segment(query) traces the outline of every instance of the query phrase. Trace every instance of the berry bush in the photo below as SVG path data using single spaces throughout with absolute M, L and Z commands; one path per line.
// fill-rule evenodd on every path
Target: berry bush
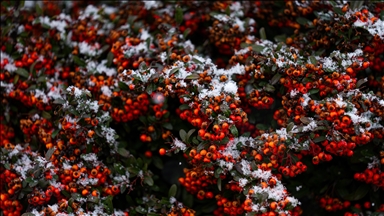
M 384 3 L 375 1 L 322 1 L 318 0 L 278 1 L 120 1 L 1 1 L 0 80 L 1 105 L 0 128 L 0 214 L 5 216 L 22 215 L 165 215 L 169 216 L 218 215 L 384 215 Z

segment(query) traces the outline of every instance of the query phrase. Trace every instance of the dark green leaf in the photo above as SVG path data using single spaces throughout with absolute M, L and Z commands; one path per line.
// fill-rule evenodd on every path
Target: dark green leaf
M 49 149 L 45 155 L 45 159 L 48 160 L 50 159 L 55 150 L 55 148 L 50 148 L 52 149 Z
M 279 82 L 282 75 L 280 73 L 276 73 L 272 78 L 270 82 L 271 82 L 272 85 L 274 85 Z
M 109 52 L 107 56 L 107 61 L 106 65 L 107 67 L 111 67 L 111 66 L 113 62 L 114 54 L 111 52 Z
M 326 137 L 324 136 L 320 136 L 318 137 L 312 140 L 314 141 L 312 142 L 319 143 L 326 140 Z
M 181 7 L 176 7 L 175 16 L 175 20 L 178 26 L 179 25 L 182 23 L 183 19 L 183 11 Z
M 302 116 L 301 118 L 300 116 L 300 121 L 305 124 L 309 124 L 311 121 L 308 117 Z
M 18 82 L 19 78 L 19 74 L 16 74 L 13 81 L 13 84 L 16 84 Z
M 118 83 L 118 87 L 122 90 L 124 91 L 128 91 L 129 89 L 128 85 L 123 82 L 119 81 Z
M 97 197 L 92 196 L 88 196 L 87 201 L 88 202 L 89 202 L 93 203 L 98 204 L 100 199 Z
M 351 1 L 350 7 L 353 11 L 354 10 L 361 8 L 361 7 L 364 3 L 364 1 Z
M 315 89 L 311 89 L 308 91 L 310 94 L 311 95 L 315 94 L 319 92 L 319 89 L 317 88 L 313 88 Z
M 192 129 L 188 131 L 186 139 L 188 141 L 190 137 L 196 130 L 197 129 Z
M 217 186 L 219 191 L 223 190 L 222 189 L 222 180 L 223 179 L 219 178 L 217 180 Z
M 38 2 L 36 2 L 35 5 L 35 9 L 38 16 L 42 16 L 43 15 L 43 11 Z
M 51 119 L 52 115 L 51 117 L 51 114 L 45 111 L 42 111 L 42 117 L 48 120 Z
M 185 130 L 181 129 L 179 132 L 179 135 L 182 141 L 185 142 L 186 142 L 187 136 L 187 134 Z
M 154 181 L 151 176 L 145 176 L 144 179 L 144 183 L 145 183 L 150 186 L 153 186 L 154 185 Z
M 142 214 L 146 214 L 147 212 L 147 210 L 141 206 L 137 206 L 135 209 L 138 213 Z
M 296 20 L 297 24 L 298 22 L 299 24 L 304 26 L 309 24 L 311 22 L 309 20 L 303 17 L 298 17 Z
M 112 199 L 113 201 L 113 196 L 109 195 L 107 198 L 102 201 L 102 204 L 103 202 L 105 208 L 107 211 L 107 213 L 111 214 L 113 211 L 113 206 Z
M 127 158 L 127 156 L 128 158 L 130 154 L 129 151 L 124 148 L 118 148 L 117 151 L 120 155 Z
M 236 126 L 234 125 L 233 124 L 230 128 L 230 130 L 234 137 L 238 137 L 238 130 Z
M 312 64 L 316 66 L 318 62 L 316 58 L 313 56 L 309 56 L 309 59 L 311 63 Z
M 265 91 L 270 92 L 271 92 L 271 93 L 275 91 L 275 87 L 269 84 L 266 84 L 264 88 L 265 88 Z
M 183 104 L 179 106 L 179 108 L 182 112 L 184 110 L 190 109 L 189 105 L 187 104 Z
M 163 161 L 159 158 L 161 157 L 155 156 L 152 157 L 153 161 L 153 163 L 158 169 L 162 169 L 164 168 Z
M 56 104 L 64 104 L 66 101 L 62 99 L 58 98 L 54 100 L 53 103 Z
M 256 123 L 256 128 L 260 130 L 268 130 L 268 127 L 264 124 L 259 124 L 261 123 L 257 124 Z
M 23 68 L 19 68 L 14 72 L 18 74 L 19 74 L 19 75 L 24 77 L 27 78 L 29 77 L 29 75 L 28 71 Z
M 177 189 L 177 185 L 175 184 L 173 184 L 170 188 L 168 192 L 168 197 L 175 197 L 176 195 Z
M 280 42 L 285 42 L 287 37 L 285 34 L 281 34 L 283 35 L 278 35 L 274 37 L 274 38 L 277 43 Z
M 258 45 L 252 45 L 251 48 L 252 46 L 252 50 L 258 53 L 262 52 L 265 48 L 264 46 Z
M 163 122 L 162 126 L 167 129 L 170 130 L 174 129 L 173 128 L 172 124 L 168 122 L 164 123 Z
M 74 55 L 73 57 L 74 63 L 78 65 L 78 66 L 85 67 L 86 65 L 85 61 L 79 58 L 78 56 Z
M 191 30 L 192 29 L 189 28 L 185 29 L 185 30 L 183 34 L 183 39 L 187 39 L 186 38 L 191 31 Z
M 266 32 L 265 31 L 264 27 L 262 27 L 262 29 L 261 27 L 259 31 L 260 37 L 262 40 L 267 40 Z
M 189 80 L 194 80 L 199 78 L 200 76 L 197 74 L 193 74 L 189 75 L 184 79 Z
M 368 81 L 367 78 L 362 79 L 358 80 L 356 84 L 356 88 L 358 88 L 362 85 Z
M 294 125 L 294 122 L 291 122 L 287 125 L 286 130 L 288 132 L 289 132 L 293 129 Z

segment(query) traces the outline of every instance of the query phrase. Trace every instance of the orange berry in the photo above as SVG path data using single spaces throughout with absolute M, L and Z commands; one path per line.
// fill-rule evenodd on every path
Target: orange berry
M 162 156 L 166 154 L 166 150 L 164 148 L 160 148 L 159 150 L 159 154 Z

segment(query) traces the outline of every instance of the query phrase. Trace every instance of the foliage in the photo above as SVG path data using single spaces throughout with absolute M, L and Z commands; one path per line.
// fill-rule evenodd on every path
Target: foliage
M 1 57 L 0 61 L 1 123 L 0 207 L 2 215 L 279 215 L 356 215 L 360 214 L 379 215 L 384 212 L 384 127 L 384 73 L 384 4 L 377 2 L 340 3 L 336 1 L 282 1 L 210 2 L 185 0 L 180 2 L 160 1 L 97 2 L 77 1 L 2 1 L 1 6 Z

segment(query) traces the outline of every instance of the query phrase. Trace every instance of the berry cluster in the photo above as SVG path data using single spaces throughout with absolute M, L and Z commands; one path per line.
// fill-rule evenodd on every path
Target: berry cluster
M 76 1 L 50 2 L 8 1 L 1 3 L 0 76 L 1 111 L 0 120 L 0 178 L 0 208 L 3 215 L 20 215 L 27 212 L 36 215 L 185 215 L 297 215 L 310 213 L 316 204 L 322 213 L 351 215 L 363 213 L 383 212 L 384 121 L 384 63 L 383 4 L 376 2 L 351 2 L 289 1 L 207 2 L 183 0 L 177 3 L 164 1 L 110 2 Z

